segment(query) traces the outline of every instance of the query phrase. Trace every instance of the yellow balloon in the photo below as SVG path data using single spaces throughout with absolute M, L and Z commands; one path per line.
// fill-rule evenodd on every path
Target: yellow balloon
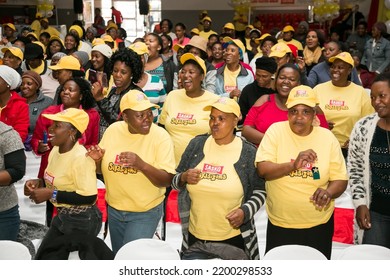
M 388 10 L 387 9 L 386 14 L 387 19 L 390 19 L 390 10 Z

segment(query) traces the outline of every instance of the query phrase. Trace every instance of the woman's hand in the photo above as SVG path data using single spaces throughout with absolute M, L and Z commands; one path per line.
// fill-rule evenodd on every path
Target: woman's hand
M 39 140 L 38 147 L 38 152 L 41 154 L 45 153 L 49 151 L 50 151 L 50 147 L 48 143 L 43 143 L 43 140 Z
M 196 184 L 200 181 L 200 177 L 201 171 L 200 169 L 189 169 L 183 173 L 182 172 L 181 181 L 184 184 Z
M 33 190 L 29 197 L 31 201 L 36 203 L 37 204 L 44 202 L 48 200 L 52 197 L 53 191 L 52 189 L 46 188 L 38 188 Z
M 236 229 L 237 228 L 238 228 L 243 224 L 244 220 L 245 217 L 244 212 L 241 208 L 239 208 L 232 211 L 228 214 L 226 216 L 226 220 L 227 218 L 229 222 L 232 227 Z
M 311 149 L 308 150 L 304 151 L 303 151 L 299 153 L 293 164 L 294 166 L 294 170 L 298 170 L 298 169 L 306 167 L 309 164 L 315 163 L 315 162 L 317 158 L 317 154 Z
M 331 121 L 328 121 L 329 130 L 332 130 L 334 127 L 335 123 Z
M 104 99 L 103 90 L 103 88 L 100 82 L 96 82 L 92 84 L 91 91 L 93 96 L 96 101 L 102 101 L 100 100 Z
M 101 161 L 103 156 L 104 156 L 105 152 L 105 150 L 100 148 L 98 145 L 91 145 L 87 150 L 86 156 L 88 156 L 92 158 L 95 162 L 97 162 Z
M 124 166 L 127 167 L 134 168 L 141 171 L 143 170 L 145 163 L 136 153 L 130 152 L 121 152 L 119 155 L 119 163 Z
M 310 198 L 310 200 L 314 203 L 317 208 L 321 209 L 326 207 L 330 203 L 332 199 L 332 195 L 325 189 L 321 188 L 318 188 Z
M 229 97 L 233 99 L 237 99 L 236 100 L 240 97 L 241 93 L 241 91 L 239 89 L 235 89 L 233 90 L 229 93 Z
M 367 206 L 365 205 L 360 205 L 356 210 L 356 218 L 358 225 L 360 229 L 367 230 L 371 228 L 371 220 L 369 210 Z
M 26 196 L 30 196 L 33 192 L 34 190 L 38 188 L 42 188 L 43 186 L 41 179 L 30 179 L 25 182 L 24 189 L 24 195 Z

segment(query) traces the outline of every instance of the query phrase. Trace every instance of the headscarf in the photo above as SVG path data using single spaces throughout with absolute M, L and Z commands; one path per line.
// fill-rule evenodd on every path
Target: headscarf
M 10 90 L 13 90 L 19 87 L 21 83 L 21 77 L 19 73 L 17 71 L 10 67 L 5 65 L 0 65 L 0 76 L 9 86 Z

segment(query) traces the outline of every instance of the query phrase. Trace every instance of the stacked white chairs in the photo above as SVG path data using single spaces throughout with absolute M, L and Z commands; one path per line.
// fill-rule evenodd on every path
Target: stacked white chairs
M 19 242 L 7 240 L 0 240 L 0 260 L 31 260 L 32 257 L 27 247 L 21 243 Z
M 352 245 L 346 248 L 341 251 L 336 259 L 339 260 L 390 260 L 390 249 L 387 248 L 382 246 L 377 245 L 365 244 L 361 244 L 357 245 Z
M 150 239 L 142 238 L 144 239 L 139 239 L 129 242 L 119 249 L 115 257 L 115 260 L 180 260 L 180 256 L 177 250 L 174 249 L 170 244 L 165 241 L 160 240 L 156 239 Z
M 284 246 L 279 246 L 272 249 L 267 252 L 262 259 L 265 260 L 328 260 L 321 252 L 314 248 L 308 246 L 298 245 L 282 245 Z

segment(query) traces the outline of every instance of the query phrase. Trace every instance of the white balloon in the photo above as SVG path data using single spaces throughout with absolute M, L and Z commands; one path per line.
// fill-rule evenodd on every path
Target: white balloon
M 49 18 L 53 16 L 53 11 L 49 10 L 51 11 L 47 11 L 46 13 L 46 17 L 47 17 Z
M 390 9 L 390 0 L 385 0 L 384 3 L 387 9 Z

